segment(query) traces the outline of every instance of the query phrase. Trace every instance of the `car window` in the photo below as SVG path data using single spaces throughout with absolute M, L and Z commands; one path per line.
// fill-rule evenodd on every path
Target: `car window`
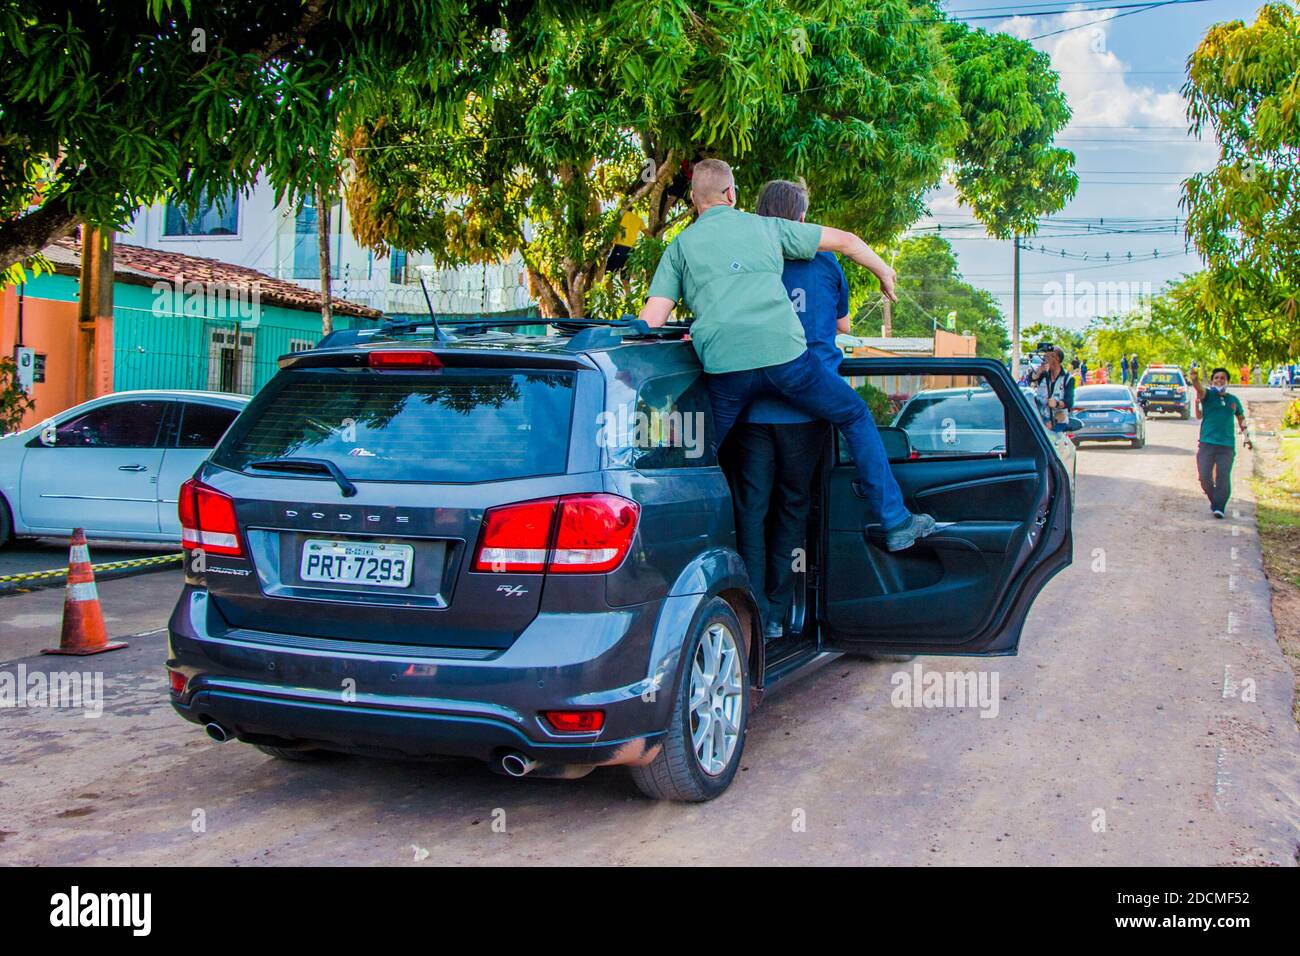
M 1174 372 L 1147 372 L 1141 379 L 1140 384 L 1145 385 L 1155 384 L 1156 385 L 1176 385 L 1180 386 L 1184 384 L 1184 380 L 1180 372 L 1172 371 Z
M 214 448 L 238 413 L 237 409 L 214 405 L 190 402 L 186 402 L 182 405 L 180 426 L 176 443 L 178 448 Z
M 211 459 L 218 465 L 242 471 L 250 462 L 270 458 L 313 458 L 334 463 L 349 479 L 464 483 L 558 474 L 566 470 L 575 377 L 571 372 L 446 368 L 434 373 L 385 372 L 345 369 L 312 369 L 281 372 L 257 395 L 221 441 Z
M 43 429 L 37 442 L 42 445 L 64 448 L 144 448 L 159 447 L 161 425 L 168 403 L 163 401 L 122 401 L 98 407 L 61 423 L 53 430 Z
M 1124 387 L 1088 386 L 1077 389 L 1075 395 L 1075 402 L 1085 402 L 1102 401 L 1113 402 L 1132 402 L 1132 394 Z
M 713 448 L 713 423 L 703 372 L 693 371 L 654 378 L 642 383 L 630 412 L 625 405 L 602 414 L 598 442 L 610 452 L 611 463 L 644 470 L 709 466 L 717 463 Z
M 1006 453 L 1006 411 L 1001 400 L 981 375 L 901 375 L 854 377 L 849 381 L 866 401 L 878 426 L 899 429 L 907 435 L 912 460 L 945 457 L 998 456 Z M 849 461 L 847 446 L 840 442 L 840 461 Z

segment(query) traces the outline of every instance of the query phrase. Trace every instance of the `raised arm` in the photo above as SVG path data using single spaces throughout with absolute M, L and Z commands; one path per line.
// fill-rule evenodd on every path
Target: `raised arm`
M 898 301 L 894 289 L 896 273 L 867 243 L 853 233 L 822 225 L 821 240 L 819 244 L 819 251 L 830 251 L 844 255 L 868 269 L 880 282 L 883 294 L 891 301 Z
M 1198 402 L 1203 402 L 1206 394 L 1206 388 L 1204 384 L 1200 379 L 1198 369 L 1189 369 L 1189 380 L 1196 392 Z

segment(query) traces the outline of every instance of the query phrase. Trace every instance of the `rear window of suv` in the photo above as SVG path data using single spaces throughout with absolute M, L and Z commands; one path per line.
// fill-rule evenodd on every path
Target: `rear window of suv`
M 241 471 L 252 462 L 270 458 L 311 458 L 333 462 L 349 479 L 449 483 L 484 482 L 564 473 L 566 467 L 574 384 L 573 372 L 446 368 L 436 372 L 318 369 L 282 371 L 250 404 L 213 453 L 214 464 Z

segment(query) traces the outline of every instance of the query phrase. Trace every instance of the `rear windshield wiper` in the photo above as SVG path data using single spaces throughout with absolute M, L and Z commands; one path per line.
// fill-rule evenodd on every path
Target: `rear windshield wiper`
M 310 458 L 286 458 L 259 459 L 246 464 L 245 469 L 273 470 L 288 472 L 308 472 L 328 475 L 338 484 L 344 497 L 354 497 L 357 493 L 357 487 L 342 472 L 335 463 L 326 459 Z

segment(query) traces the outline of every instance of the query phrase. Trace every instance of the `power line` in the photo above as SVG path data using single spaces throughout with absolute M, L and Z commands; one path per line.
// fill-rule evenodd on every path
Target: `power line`
M 1058 35 L 1097 24 L 1170 5 L 1205 2 L 1205 0 L 1162 0 L 1162 2 L 1139 5 L 1114 5 L 1109 7 L 1096 9 L 1116 9 L 1125 11 L 1084 23 L 1066 27 L 1026 38 L 1029 42 Z M 1131 9 L 1125 10 L 1125 6 L 1139 6 L 1139 9 Z M 1065 13 L 1074 11 L 1065 10 L 1060 12 Z M 1037 14 L 1042 17 L 1048 14 Z

